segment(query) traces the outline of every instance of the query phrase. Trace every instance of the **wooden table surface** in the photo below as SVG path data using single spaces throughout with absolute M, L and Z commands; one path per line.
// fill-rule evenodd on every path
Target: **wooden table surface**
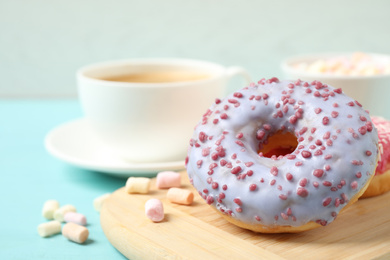
M 104 232 L 111 244 L 127 257 L 131 259 L 157 259 L 161 258 L 178 259 L 390 259 L 390 192 L 384 195 L 372 198 L 360 200 L 340 214 L 336 220 L 328 226 L 296 234 L 261 234 L 239 228 L 229 223 L 207 205 L 189 183 L 186 173 L 182 173 L 183 188 L 192 189 L 195 195 L 194 203 L 190 206 L 172 204 L 166 198 L 166 190 L 159 190 L 155 188 L 154 179 L 152 179 L 151 190 L 148 194 L 127 194 L 123 187 L 114 192 L 104 205 L 101 214 L 101 224 Z M 163 202 L 166 215 L 162 223 L 153 223 L 144 214 L 144 203 L 151 198 L 160 198 Z

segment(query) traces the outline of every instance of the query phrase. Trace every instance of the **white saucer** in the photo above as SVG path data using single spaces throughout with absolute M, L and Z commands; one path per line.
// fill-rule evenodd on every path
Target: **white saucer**
M 88 126 L 85 119 L 81 118 L 65 123 L 55 128 L 48 133 L 45 139 L 45 146 L 49 153 L 55 157 L 68 163 L 85 169 L 117 175 L 124 176 L 142 175 L 149 174 L 154 174 L 160 171 L 169 170 L 185 170 L 184 161 L 179 161 L 156 163 L 134 163 L 128 162 L 109 153 L 106 150 L 101 143 L 94 141 L 93 138 L 88 130 Z

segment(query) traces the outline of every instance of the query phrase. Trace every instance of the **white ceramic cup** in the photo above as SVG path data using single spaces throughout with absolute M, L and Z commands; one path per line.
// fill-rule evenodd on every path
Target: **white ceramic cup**
M 217 98 L 225 95 L 228 81 L 232 76 L 241 75 L 249 82 L 250 78 L 247 72 L 239 67 L 225 67 L 211 62 L 183 59 L 160 58 L 162 59 L 139 59 L 107 62 L 90 65 L 80 69 L 77 74 L 79 97 L 85 117 L 92 130 L 91 134 L 109 150 L 118 156 L 132 163 L 150 163 L 180 161 L 185 159 L 187 149 L 194 128 L 208 108 Z M 189 81 L 157 83 L 140 83 L 106 80 L 109 78 L 126 74 L 172 71 L 207 74 L 207 78 Z

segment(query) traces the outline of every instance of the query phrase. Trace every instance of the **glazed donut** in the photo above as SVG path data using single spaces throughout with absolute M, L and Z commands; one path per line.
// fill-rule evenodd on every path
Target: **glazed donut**
M 379 155 L 380 153 L 378 164 L 376 169 L 375 174 L 370 183 L 367 189 L 361 197 L 363 198 L 376 196 L 384 193 L 390 190 L 390 121 L 387 120 L 381 117 L 373 116 L 372 121 L 377 129 L 379 138 Z
M 374 173 L 378 156 L 378 135 L 367 112 L 361 107 L 360 103 L 343 94 L 341 89 L 335 89 L 320 82 L 280 81 L 275 77 L 267 80 L 263 79 L 230 95 L 223 100 L 217 99 L 200 120 L 191 139 L 186 160 L 186 167 L 190 181 L 202 198 L 227 220 L 238 226 L 258 232 L 270 233 L 298 232 L 326 225 L 332 222 L 342 209 L 356 201 L 362 195 Z

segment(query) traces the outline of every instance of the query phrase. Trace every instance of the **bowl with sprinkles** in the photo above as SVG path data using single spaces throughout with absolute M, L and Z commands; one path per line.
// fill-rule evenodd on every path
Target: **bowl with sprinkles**
M 287 79 L 294 79 L 298 78 L 306 81 L 317 80 L 337 88 L 342 88 L 344 93 L 357 100 L 367 109 L 376 114 L 381 114 L 390 109 L 388 106 L 388 101 L 390 94 L 390 55 L 373 53 L 355 52 L 349 53 L 329 53 L 307 54 L 294 56 L 287 58 L 281 62 L 281 68 L 284 74 Z

